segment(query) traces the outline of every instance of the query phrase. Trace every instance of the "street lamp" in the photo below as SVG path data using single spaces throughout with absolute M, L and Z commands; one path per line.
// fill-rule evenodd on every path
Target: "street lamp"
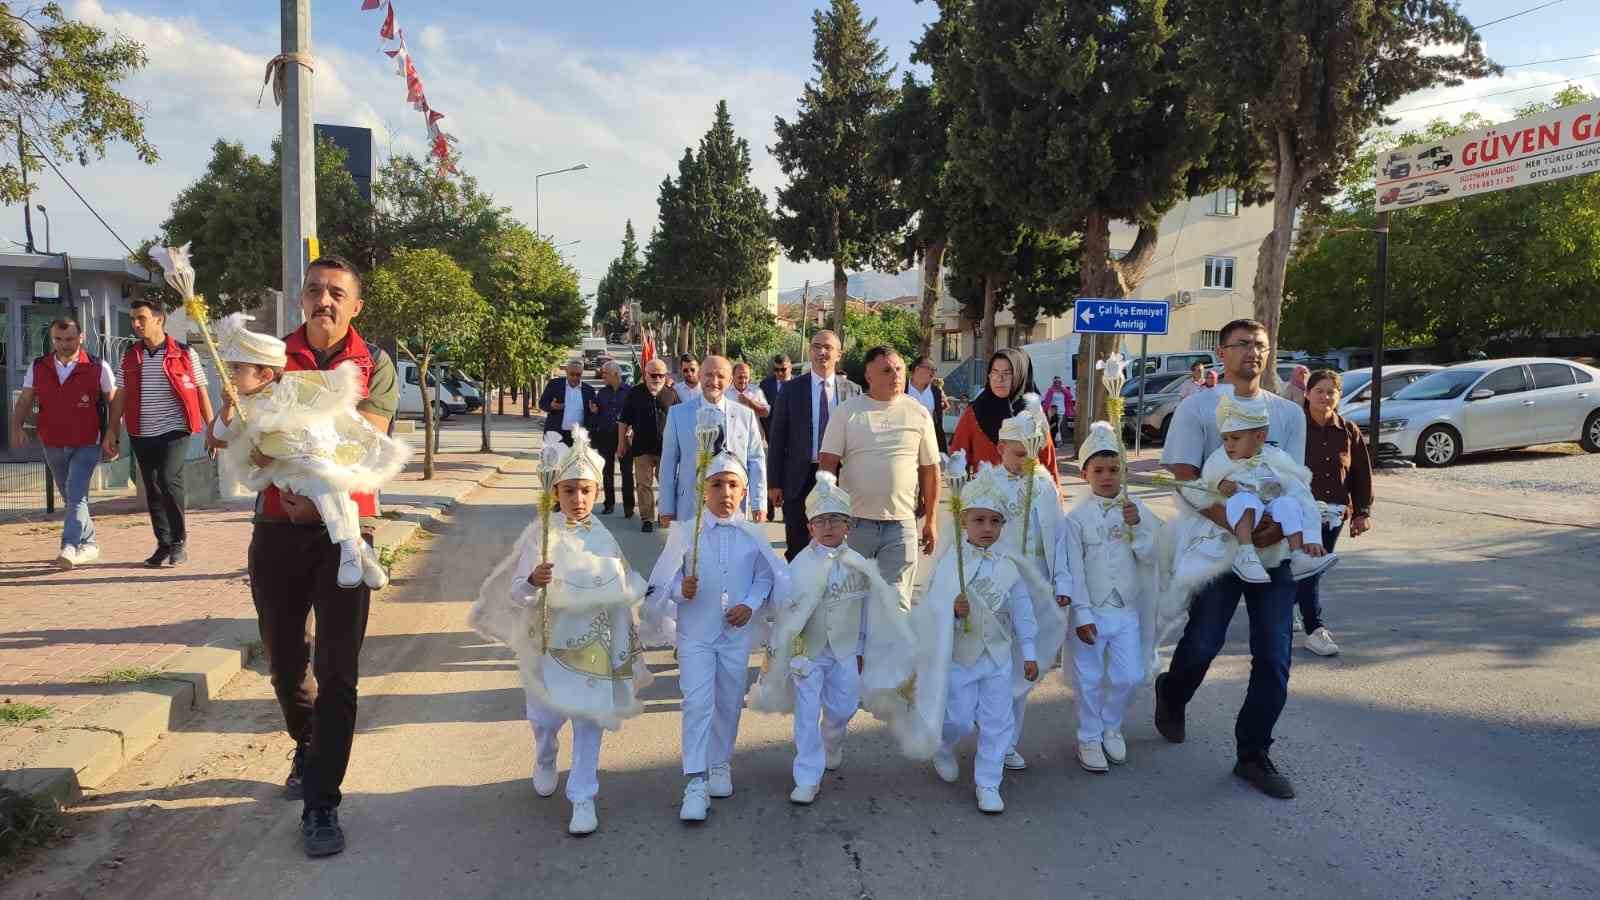
M 579 164 L 565 168 L 542 173 L 535 175 L 536 234 L 543 235 L 540 227 L 539 192 L 539 180 L 547 176 L 589 169 L 586 163 Z
M 51 226 L 49 214 L 44 204 L 36 204 L 36 209 L 43 214 L 45 218 L 46 232 L 47 254 L 52 253 L 51 230 Z

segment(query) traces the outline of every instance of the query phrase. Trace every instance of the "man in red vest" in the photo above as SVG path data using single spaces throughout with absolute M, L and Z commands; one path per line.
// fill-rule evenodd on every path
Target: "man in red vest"
M 206 387 L 208 382 L 196 351 L 165 333 L 166 312 L 159 300 L 140 298 L 129 304 L 132 330 L 140 339 L 124 353 L 117 380 L 117 393 L 111 405 L 111 422 L 124 421 L 146 495 L 148 509 L 158 549 L 145 562 L 145 566 L 180 565 L 187 561 L 184 472 L 192 434 L 208 431 L 214 413 Z M 121 436 L 116 428 L 108 428 L 103 443 L 107 455 L 116 456 Z
M 345 839 L 336 815 L 356 725 L 358 658 L 368 621 L 369 587 L 340 588 L 337 583 L 340 549 L 330 541 L 311 500 L 270 487 L 259 495 L 248 561 L 254 604 L 276 694 L 296 746 L 285 795 L 303 800 L 302 827 L 305 853 L 321 857 L 343 851 Z M 398 388 L 393 361 L 379 347 L 368 345 L 351 325 L 363 307 L 361 278 L 353 265 L 340 257 L 324 256 L 310 263 L 299 300 L 305 324 L 285 338 L 288 370 L 329 370 L 348 360 L 361 370 L 365 396 L 357 410 L 379 430 L 386 431 L 398 403 Z M 378 502 L 373 494 L 354 493 L 365 539 L 371 543 Z M 307 635 L 307 621 L 315 610 L 314 656 Z
M 47 464 L 64 500 L 65 517 L 57 566 L 64 571 L 99 558 L 99 551 L 88 502 L 89 484 L 102 455 L 101 436 L 106 406 L 118 394 L 111 365 L 84 352 L 82 326 L 72 318 L 59 318 L 51 323 L 50 332 L 54 353 L 36 359 L 25 374 L 12 417 L 11 447 L 22 448 L 27 439 L 22 427 L 32 415 L 36 398 L 39 410 L 35 425 Z

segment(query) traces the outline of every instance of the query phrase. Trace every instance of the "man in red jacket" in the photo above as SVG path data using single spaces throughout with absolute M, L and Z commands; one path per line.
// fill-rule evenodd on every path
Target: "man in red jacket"
M 141 298 L 130 303 L 130 325 L 140 340 L 126 351 L 117 374 L 117 393 L 111 405 L 110 422 L 125 421 L 144 490 L 158 549 L 144 562 L 147 567 L 182 564 L 187 561 L 184 468 L 193 433 L 208 432 L 214 412 L 206 389 L 207 379 L 195 350 L 165 333 L 166 312 L 159 300 Z M 108 457 L 117 455 L 120 435 L 115 427 L 108 428 L 102 444 Z
M 84 352 L 82 326 L 70 317 L 53 320 L 50 331 L 54 353 L 36 359 L 27 371 L 12 414 L 11 447 L 20 449 L 27 441 L 23 426 L 31 416 L 37 398 L 39 410 L 35 425 L 50 473 L 63 496 L 65 514 L 60 550 L 55 564 L 63 570 L 98 559 L 99 553 L 88 501 L 89 484 L 102 454 L 101 442 L 106 405 L 116 397 L 115 376 L 109 364 Z
M 345 840 L 337 813 L 356 724 L 358 659 L 367 624 L 371 590 L 364 584 L 344 589 L 337 584 L 340 549 L 331 541 L 311 500 L 270 487 L 259 495 L 248 560 L 252 594 L 275 691 L 296 749 L 284 791 L 288 797 L 303 800 L 302 825 L 304 849 L 309 856 L 327 856 L 344 850 Z M 351 324 L 363 307 L 361 278 L 353 265 L 340 257 L 324 256 L 309 264 L 300 298 L 305 324 L 285 338 L 288 371 L 331 370 L 347 360 L 360 368 L 364 390 L 357 410 L 380 431 L 386 431 L 399 399 L 394 363 L 380 348 L 366 343 Z M 352 493 L 362 520 L 363 537 L 370 543 L 378 512 L 374 494 Z M 308 641 L 307 622 L 315 610 L 315 640 Z

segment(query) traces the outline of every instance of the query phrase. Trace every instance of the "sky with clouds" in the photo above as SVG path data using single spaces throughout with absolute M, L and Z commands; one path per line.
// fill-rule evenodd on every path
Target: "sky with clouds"
M 534 174 L 584 162 L 590 169 L 541 180 L 541 227 L 559 242 L 581 241 L 566 250 L 589 292 L 618 249 L 624 220 L 632 217 L 642 241 L 654 220 L 656 188 L 709 125 L 716 101 L 727 99 L 736 127 L 752 146 L 756 181 L 771 197 L 783 178 L 769 152 L 774 116 L 792 116 L 802 85 L 811 74 L 811 2 L 797 0 L 600 0 L 560 4 L 545 0 L 397 0 L 396 9 L 432 104 L 448 116 L 442 125 L 460 139 L 464 167 L 524 221 L 534 222 Z M 280 123 L 270 95 L 258 106 L 264 65 L 279 49 L 277 4 L 253 0 L 71 0 L 68 13 L 144 43 L 151 64 L 124 87 L 146 109 L 148 134 L 161 153 L 161 163 L 147 168 L 121 148 L 84 170 L 71 165 L 63 170 L 130 245 L 154 234 L 176 194 L 202 174 L 212 142 L 225 137 L 264 154 Z M 1394 105 L 1402 128 L 1474 110 L 1497 122 L 1526 102 L 1547 99 L 1569 80 L 1600 94 L 1600 1 L 1558 0 L 1547 8 L 1482 28 L 1490 56 L 1509 67 L 1502 77 L 1417 93 Z M 361 11 L 361 0 L 316 0 L 313 5 L 316 122 L 372 127 L 381 153 L 425 153 L 424 123 L 406 104 L 404 84 L 378 49 L 379 13 Z M 51 172 L 46 172 L 34 200 L 50 209 L 55 247 L 90 256 L 121 256 L 121 247 Z M 936 14 L 931 2 L 860 0 L 894 62 L 905 68 L 911 43 Z M 1551 0 L 1463 0 L 1462 9 L 1475 23 L 1487 23 Z M 780 275 L 782 289 L 831 278 L 827 264 L 785 262 Z M 11 207 L 0 238 L 21 239 L 20 208 Z

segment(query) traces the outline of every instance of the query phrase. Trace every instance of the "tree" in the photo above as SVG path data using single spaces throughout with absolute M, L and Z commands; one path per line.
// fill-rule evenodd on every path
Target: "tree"
M 429 367 L 437 350 L 474 334 L 489 311 L 486 303 L 474 288 L 471 275 L 445 253 L 436 249 L 401 250 L 371 273 L 365 292 L 366 305 L 363 315 L 375 335 L 395 339 L 401 352 L 416 362 L 420 372 L 429 374 L 422 381 L 425 433 L 423 479 L 431 479 L 434 474 L 434 429 L 433 412 L 437 390 Z
M 1221 120 L 1210 59 L 1190 52 L 1187 32 L 1216 5 L 1193 0 L 940 0 L 941 15 L 959 52 L 946 53 L 944 85 L 953 93 L 952 163 L 995 206 L 1026 228 L 1058 236 L 1082 232 L 1080 289 L 1087 296 L 1126 297 L 1137 288 L 1154 260 L 1160 219 L 1179 199 L 1202 192 L 1222 177 L 1222 158 L 1212 159 Z M 1113 257 L 1109 229 L 1116 220 L 1136 224 L 1138 234 L 1126 252 Z M 1079 371 L 1079 397 L 1087 398 L 1102 390 L 1089 365 Z M 1100 337 L 1084 360 L 1102 358 L 1121 343 L 1114 337 Z
M 476 178 L 464 173 L 454 177 L 441 176 L 434 164 L 409 155 L 391 156 L 381 169 L 374 188 L 376 213 L 370 258 L 378 264 L 386 261 L 403 249 L 441 248 L 469 271 L 482 268 L 493 251 L 488 246 L 491 236 L 505 227 L 512 219 L 509 208 L 495 205 L 493 197 L 481 191 Z
M 193 244 L 197 291 L 208 297 L 213 312 L 219 315 L 258 307 L 270 290 L 281 290 L 281 141 L 273 140 L 270 161 L 247 152 L 241 143 L 220 141 L 215 142 L 205 173 L 176 197 L 157 237 L 145 241 L 138 254 L 147 268 L 158 269 L 148 255 L 149 247 Z M 362 199 L 353 178 L 344 167 L 345 152 L 327 140 L 319 142 L 316 154 L 316 182 L 319 237 L 324 252 L 360 261 L 368 258 L 372 241 L 372 207 Z M 177 305 L 181 298 L 169 287 L 160 287 L 169 308 Z
M 830 10 L 813 13 L 815 78 L 806 84 L 794 122 L 776 118 L 777 143 L 770 149 L 789 182 L 777 192 L 776 237 L 791 259 L 832 261 L 834 272 L 834 327 L 844 324 L 849 271 L 869 265 L 885 269 L 897 269 L 895 239 L 907 217 L 895 204 L 893 181 L 874 164 L 875 118 L 894 104 L 893 67 L 886 65 L 887 53 L 872 36 L 877 21 L 864 22 L 856 0 L 832 0 Z
M 875 346 L 889 346 L 896 350 L 909 364 L 919 355 L 922 344 L 922 335 L 917 316 L 909 311 L 891 306 L 882 306 L 877 309 L 862 313 L 847 311 L 844 331 L 851 337 L 841 359 L 841 367 L 848 376 L 859 383 L 865 383 L 865 353 Z
M 456 360 L 463 370 L 480 377 L 484 401 L 481 410 L 481 452 L 492 452 L 490 424 L 490 399 L 499 394 L 500 389 L 526 384 L 554 364 L 549 345 L 541 337 L 542 323 L 537 319 L 503 310 L 491 310 L 482 319 L 478 327 L 452 349 Z M 502 415 L 504 401 L 500 394 Z
M 631 219 L 626 222 L 621 253 L 612 260 L 596 291 L 596 301 L 593 318 L 597 325 L 613 312 L 618 312 L 636 299 L 643 262 L 639 256 L 639 249 Z
M 92 158 L 103 158 L 110 143 L 127 143 L 143 163 L 154 164 L 158 159 L 157 149 L 146 139 L 143 111 L 117 90 L 117 84 L 145 67 L 147 58 L 142 44 L 120 37 L 109 39 L 102 29 L 66 17 L 60 4 L 51 1 L 36 8 L 19 8 L 13 3 L 0 3 L 0 155 L 0 201 L 11 204 L 28 202 L 28 175 L 42 171 L 36 154 L 43 151 L 58 159 L 73 157 L 83 166 Z M 17 157 L 19 128 L 32 150 Z
M 951 111 L 936 85 L 922 84 L 910 73 L 906 73 L 895 103 L 877 121 L 878 167 L 895 183 L 895 201 L 910 217 L 900 239 L 899 256 L 906 265 L 922 264 L 922 300 L 919 323 L 924 342 L 918 355 L 932 354 L 934 316 L 940 296 L 945 258 L 949 242 L 950 224 L 944 185 Z M 926 36 L 913 56 L 914 61 L 925 62 L 930 39 Z
M 1363 135 L 1384 122 L 1383 111 L 1408 93 L 1501 71 L 1484 57 L 1481 38 L 1452 0 L 1360 0 L 1332 3 L 1322 0 L 1244 0 L 1196 17 L 1195 32 L 1202 55 L 1221 77 L 1216 86 L 1229 92 L 1230 125 L 1240 130 L 1235 169 L 1243 172 L 1258 166 L 1268 186 L 1257 192 L 1254 178 L 1246 182 L 1246 199 L 1259 192 L 1271 196 L 1274 226 L 1261 245 L 1253 289 L 1255 317 L 1267 326 L 1276 347 L 1286 273 L 1298 210 L 1331 195 L 1344 168 L 1356 157 Z M 1264 373 L 1268 387 L 1275 386 L 1275 368 L 1270 357 Z
M 1390 296 L 1384 340 L 1399 345 L 1433 345 L 1437 358 L 1456 361 L 1499 340 L 1592 332 L 1600 327 L 1600 178 L 1591 175 L 1535 184 L 1407 210 L 1390 220 Z M 1288 267 L 1281 338 L 1285 345 L 1312 350 L 1369 343 L 1375 327 L 1370 299 L 1375 253 L 1373 230 L 1376 224 L 1374 175 L 1379 154 L 1391 148 L 1434 140 L 1489 125 L 1481 116 L 1470 114 L 1451 124 L 1437 119 L 1419 133 L 1376 132 L 1367 138 L 1338 183 L 1339 207 L 1306 215 L 1303 240 Z M 1592 99 L 1582 91 L 1568 88 L 1550 104 L 1533 104 L 1517 110 L 1517 117 Z

